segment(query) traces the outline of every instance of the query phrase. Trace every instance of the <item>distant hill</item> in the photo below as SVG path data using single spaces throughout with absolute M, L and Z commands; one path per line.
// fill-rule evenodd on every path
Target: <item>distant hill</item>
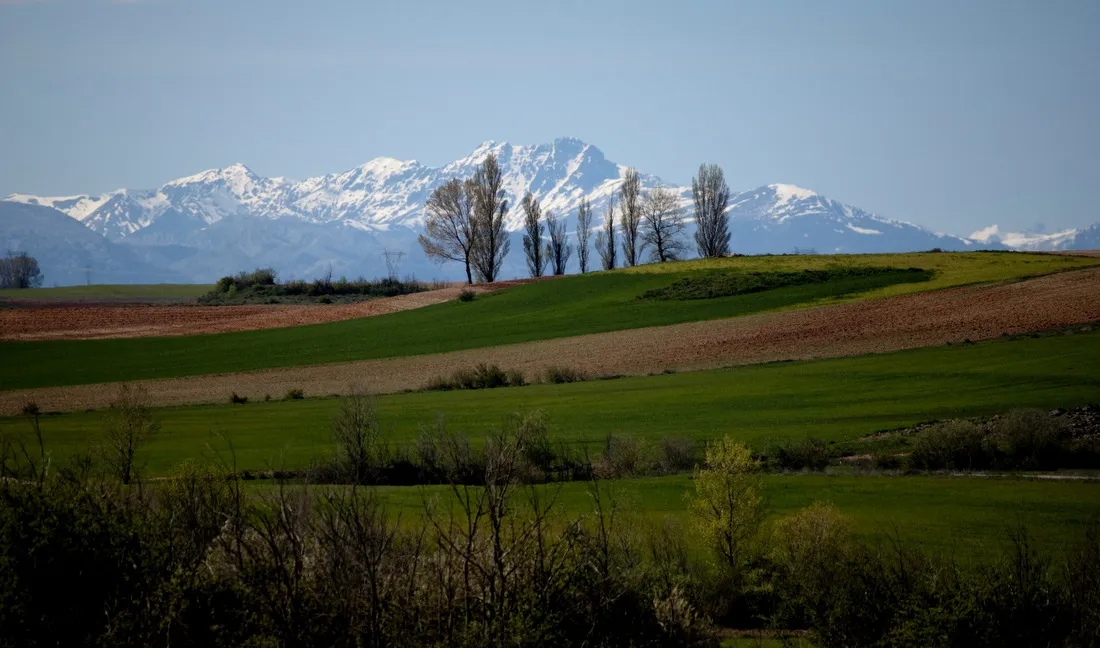
M 129 246 L 113 243 L 60 211 L 52 208 L 0 200 L 0 253 L 11 251 L 26 252 L 37 259 L 43 274 L 44 286 L 84 284 L 88 276 L 95 283 L 135 283 L 178 282 L 184 280 L 182 275 L 150 264 L 142 260 Z

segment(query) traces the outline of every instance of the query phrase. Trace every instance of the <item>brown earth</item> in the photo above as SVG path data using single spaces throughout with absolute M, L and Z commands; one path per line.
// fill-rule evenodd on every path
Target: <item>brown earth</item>
M 979 340 L 1100 321 L 1100 267 L 1049 275 L 1025 281 L 966 287 L 883 299 L 701 322 L 631 330 L 447 353 L 141 382 L 153 402 L 162 405 L 226 401 L 231 391 L 257 400 L 267 394 L 278 397 L 291 388 L 301 388 L 309 395 L 344 394 L 352 383 L 377 394 L 420 388 L 428 379 L 483 362 L 499 364 L 502 368 L 520 370 L 532 378 L 550 366 L 568 366 L 593 375 L 642 375 L 667 370 L 696 370 L 773 361 L 848 356 Z M 30 399 L 48 412 L 105 407 L 117 390 L 116 383 L 0 393 L 0 413 L 15 413 Z
M 318 324 L 365 317 L 422 307 L 456 299 L 463 288 L 462 283 L 428 291 L 344 305 L 253 305 L 231 306 L 161 305 L 145 303 L 114 304 L 83 302 L 0 309 L 0 340 L 12 341 L 175 336 L 216 333 Z M 476 285 L 469 288 L 476 292 L 486 292 L 502 289 L 525 281 L 519 280 Z

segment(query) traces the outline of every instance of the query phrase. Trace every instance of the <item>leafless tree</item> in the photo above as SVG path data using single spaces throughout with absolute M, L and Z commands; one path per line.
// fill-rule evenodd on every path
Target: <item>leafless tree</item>
M 548 259 L 543 253 L 542 239 L 544 230 L 542 219 L 541 208 L 538 201 L 529 191 L 522 199 L 522 207 L 524 214 L 524 228 L 523 245 L 528 267 L 531 277 L 539 277 L 543 275 Z
M 583 274 L 588 271 L 589 249 L 589 244 L 592 215 L 591 206 L 587 198 L 581 200 L 578 210 L 576 229 L 578 260 L 580 273 Z
M 724 173 L 720 166 L 712 164 L 701 164 L 697 176 L 692 183 L 692 192 L 697 230 L 694 236 L 699 256 L 703 258 L 711 258 L 727 256 L 730 250 L 729 245 L 731 235 L 729 231 L 726 210 L 730 196 L 730 190 L 724 178 Z
M 473 282 L 471 269 L 475 240 L 472 220 L 470 196 L 462 181 L 456 178 L 434 190 L 426 204 L 425 232 L 417 238 L 427 257 L 439 262 L 448 261 L 463 262 L 468 284 Z
M 616 265 L 617 247 L 615 239 L 615 206 L 614 195 L 609 198 L 602 228 L 596 233 L 595 246 L 601 259 L 602 269 L 611 271 Z
M 630 167 L 626 172 L 623 182 L 620 188 L 620 223 L 623 237 L 622 246 L 625 261 L 628 266 L 635 266 L 640 260 L 641 254 L 645 246 L 644 239 L 639 246 L 639 236 L 642 217 L 641 209 L 640 178 L 636 169 Z
M 103 449 L 103 458 L 113 473 L 124 484 L 129 484 L 136 476 L 139 469 L 136 457 L 141 447 L 160 430 L 160 423 L 155 420 L 148 404 L 145 389 L 124 384 L 120 387 L 117 395 L 104 416 L 104 425 L 106 445 Z
M 372 399 L 359 388 L 353 387 L 343 400 L 340 411 L 332 422 L 331 429 L 336 448 L 336 463 L 345 474 L 345 478 L 355 484 L 362 484 L 371 481 L 371 471 L 378 465 L 379 445 L 379 423 Z
M 494 154 L 490 154 L 466 184 L 471 200 L 471 219 L 475 243 L 473 249 L 473 267 L 481 281 L 492 282 L 497 278 L 504 258 L 508 253 L 510 245 L 504 222 L 509 208 L 502 185 L 503 181 L 502 171 Z
M 567 241 L 566 223 L 564 218 L 559 218 L 551 212 L 547 212 L 547 222 L 550 241 L 547 246 L 547 255 L 552 263 L 554 275 L 564 275 L 566 271 L 566 265 L 572 253 L 572 246 Z
M 641 205 L 642 219 L 641 232 L 642 248 L 649 247 L 651 260 L 663 262 L 681 259 L 688 248 L 681 238 L 685 227 L 683 210 L 678 195 L 671 190 L 661 187 L 656 187 L 645 194 Z
M 41 271 L 37 260 L 24 252 L 9 252 L 7 256 L 0 258 L 0 288 L 11 288 L 20 289 L 40 287 L 43 280 Z

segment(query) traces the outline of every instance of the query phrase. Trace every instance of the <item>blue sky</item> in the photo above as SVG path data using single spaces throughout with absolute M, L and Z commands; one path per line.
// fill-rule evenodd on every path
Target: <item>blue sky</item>
M 305 2 L 209 0 L 0 2 L 0 193 L 65 194 L 154 187 L 172 178 L 241 161 L 260 174 L 300 178 L 342 170 L 383 155 L 438 165 L 466 155 L 485 139 L 537 144 L 568 134 L 597 145 L 611 159 L 684 184 L 701 161 L 721 163 L 734 190 L 775 182 L 795 183 L 878 213 L 961 235 L 995 222 L 1004 230 L 1045 225 L 1047 230 L 1100 222 L 1096 192 L 1100 185 L 1100 2 L 994 0 L 682 2 Z

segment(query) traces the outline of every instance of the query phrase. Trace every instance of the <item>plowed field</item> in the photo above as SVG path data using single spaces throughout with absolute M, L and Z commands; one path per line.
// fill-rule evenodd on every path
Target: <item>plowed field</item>
M 549 366 L 569 366 L 594 375 L 607 374 L 640 375 L 669 369 L 692 370 L 781 360 L 838 357 L 981 340 L 1100 320 L 1100 268 L 1049 275 L 1025 281 L 966 287 L 862 302 L 566 338 L 449 353 L 142 382 L 154 402 L 165 405 L 226 400 L 232 391 L 256 399 L 268 394 L 278 396 L 291 388 L 303 388 L 308 396 L 343 393 L 353 383 L 378 394 L 422 387 L 429 378 L 486 361 L 533 376 Z M 16 391 L 0 394 L 0 413 L 16 413 L 29 398 L 49 412 L 104 407 L 118 390 L 113 383 Z
M 14 341 L 143 337 L 192 335 L 308 325 L 353 319 L 417 308 L 456 299 L 462 289 L 460 285 L 346 305 L 266 305 L 218 306 L 137 304 L 115 305 L 104 303 L 67 303 L 18 308 L 0 309 L 0 340 Z M 502 289 L 523 282 L 519 280 L 476 285 L 469 288 L 476 293 Z

